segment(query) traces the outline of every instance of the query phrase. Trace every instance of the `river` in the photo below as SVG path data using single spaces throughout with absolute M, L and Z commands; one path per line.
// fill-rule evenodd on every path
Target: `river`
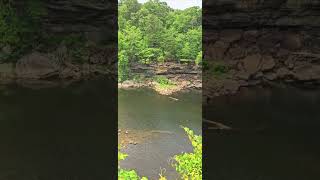
M 116 90 L 109 89 L 116 86 L 105 81 L 100 81 L 85 82 L 66 87 L 60 87 L 40 89 L 31 89 L 13 85 L 12 86 L 0 87 L 0 179 L 7 180 L 74 180 L 109 179 L 110 175 L 108 171 L 116 172 L 118 167 L 109 165 L 117 163 L 116 156 L 116 123 L 111 123 L 107 120 L 116 120 L 116 115 L 111 112 L 116 112 L 115 104 L 117 103 Z M 114 149 L 109 147 L 114 145 Z
M 271 89 L 265 88 L 243 89 L 238 94 L 231 96 L 222 96 L 214 99 L 203 111 L 205 118 L 219 122 L 232 127 L 235 130 L 226 130 L 222 131 L 210 130 L 206 130 L 208 125 L 204 125 L 204 153 L 206 156 L 204 167 L 205 178 L 209 179 L 230 180 L 236 179 L 241 180 L 313 180 L 320 179 L 320 145 L 319 141 L 320 133 L 320 113 L 319 109 L 320 105 L 320 90 L 303 90 L 292 87 L 280 87 Z
M 141 176 L 146 176 L 153 179 L 157 178 L 161 167 L 166 169 L 165 175 L 169 177 L 176 177 L 175 171 L 168 162 L 171 157 L 182 152 L 192 151 L 192 147 L 180 125 L 189 127 L 197 133 L 201 133 L 201 95 L 197 93 L 183 93 L 172 96 L 179 100 L 171 99 L 167 96 L 161 96 L 150 90 L 134 90 L 126 91 L 120 90 L 117 98 L 117 89 L 111 87 L 118 87 L 107 80 L 100 80 L 83 82 L 63 87 L 56 87 L 37 89 L 26 88 L 16 85 L 0 86 L 0 179 L 9 180 L 66 180 L 117 179 L 106 172 L 111 171 L 117 173 L 117 162 L 115 158 L 117 154 L 116 143 L 117 123 L 108 120 L 115 121 L 119 115 L 119 128 L 128 131 L 128 135 L 132 135 L 134 141 L 138 141 L 132 132 L 142 135 L 141 141 L 137 145 L 130 144 L 123 150 L 129 154 L 128 158 L 121 163 L 123 168 L 136 169 Z M 112 113 L 117 111 L 119 109 L 119 114 Z
M 200 92 L 189 92 L 168 96 L 158 95 L 155 91 L 144 89 L 139 89 L 135 90 L 119 90 L 118 104 L 119 120 L 118 124 L 122 134 L 126 129 L 129 137 L 131 132 L 138 136 L 133 135 L 132 139 L 140 139 L 141 142 L 134 144 L 130 144 L 125 148 L 122 151 L 128 154 L 128 158 L 120 163 L 121 167 L 127 169 L 135 169 L 139 175 L 154 179 L 159 178 L 160 168 L 165 170 L 164 175 L 169 179 L 177 179 L 177 173 L 171 165 L 170 160 L 173 156 L 182 152 L 192 152 L 192 147 L 187 136 L 180 126 L 186 126 L 193 130 L 197 134 L 201 134 L 202 129 L 202 125 L 201 121 L 202 117 L 202 101 Z M 141 136 L 146 137 L 141 140 Z

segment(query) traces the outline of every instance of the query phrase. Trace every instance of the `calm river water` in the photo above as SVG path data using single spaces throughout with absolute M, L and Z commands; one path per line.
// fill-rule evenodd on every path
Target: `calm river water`
M 116 179 L 116 177 L 110 177 L 109 171 L 117 172 L 117 166 L 109 166 L 117 163 L 116 156 L 116 123 L 108 121 L 117 119 L 117 115 L 109 112 L 115 112 L 117 107 L 113 106 L 117 103 L 116 92 L 110 91 L 110 86 L 107 81 L 97 81 L 77 84 L 65 88 L 61 87 L 35 90 L 16 86 L 4 87 L 0 87 L 0 180 L 89 180 Z M 116 85 L 111 85 L 111 87 L 116 87 Z
M 196 92 L 181 93 L 171 96 L 179 100 L 174 100 L 166 96 L 159 95 L 152 90 L 140 89 L 138 90 L 120 90 L 119 93 L 118 103 L 119 109 L 119 120 L 118 124 L 120 129 L 126 129 L 133 130 L 136 132 L 170 132 L 170 134 L 166 133 L 156 133 L 158 136 L 153 136 L 144 142 L 134 145 L 130 145 L 126 148 L 122 150 L 130 156 L 128 158 L 120 163 L 122 168 L 135 169 L 142 176 L 146 176 L 152 179 L 157 179 L 159 176 L 160 168 L 166 169 L 164 175 L 170 179 L 174 179 L 178 176 L 170 164 L 170 160 L 173 156 L 182 152 L 188 152 L 192 151 L 191 145 L 186 135 L 180 126 L 182 125 L 194 130 L 196 134 L 201 134 L 202 128 L 202 103 L 201 94 Z
M 273 89 L 259 88 L 248 90 L 243 90 L 234 96 L 226 96 L 215 98 L 204 110 L 204 116 L 209 119 L 223 123 L 236 129 L 232 131 L 224 131 L 206 130 L 206 125 L 204 128 L 204 153 L 206 158 L 204 167 L 206 169 L 205 174 L 205 179 L 228 180 L 314 180 L 320 179 L 320 130 L 320 90 L 302 90 L 287 87 Z

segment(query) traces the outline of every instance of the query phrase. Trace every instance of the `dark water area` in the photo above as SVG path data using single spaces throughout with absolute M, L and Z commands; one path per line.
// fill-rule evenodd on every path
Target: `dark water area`
M 193 130 L 197 135 L 202 133 L 202 105 L 201 93 L 195 92 L 180 93 L 171 96 L 179 100 L 174 100 L 166 96 L 158 95 L 155 91 L 144 89 L 139 89 L 137 90 L 119 90 L 119 129 L 129 129 L 142 132 L 159 131 L 170 132 L 171 134 L 164 133 L 140 143 L 136 145 L 130 145 L 122 151 L 128 154 L 128 158 L 120 163 L 121 167 L 127 169 L 135 169 L 139 175 L 154 179 L 159 178 L 160 169 L 165 169 L 164 175 L 169 179 L 175 179 L 179 177 L 171 165 L 170 160 L 173 156 L 181 153 L 182 152 L 192 152 L 192 147 L 185 133 L 180 126 L 186 126 Z
M 115 103 L 117 103 L 115 83 L 107 81 L 93 81 L 91 82 L 85 82 L 62 88 L 63 87 L 34 90 L 17 86 L 3 87 L 0 88 L 0 179 L 7 180 L 68 180 L 115 179 L 117 170 L 115 166 L 117 154 L 116 130 L 117 120 L 116 109 Z
M 213 99 L 211 103 L 204 108 L 204 118 L 219 122 L 232 127 L 234 130 L 227 131 L 207 130 L 208 124 L 204 124 L 204 163 L 204 179 L 230 180 L 320 180 L 320 130 L 320 90 L 304 90 L 286 87 L 288 88 L 276 88 L 272 89 L 260 88 L 248 90 L 244 89 L 234 96 L 224 96 Z

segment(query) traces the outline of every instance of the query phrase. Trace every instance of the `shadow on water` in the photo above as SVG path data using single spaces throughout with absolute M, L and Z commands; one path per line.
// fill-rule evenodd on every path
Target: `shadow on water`
M 237 130 L 232 131 L 223 131 L 207 130 L 206 124 L 204 127 L 204 154 L 206 155 L 204 167 L 206 169 L 204 177 L 208 179 L 225 180 L 299 180 L 315 180 L 320 179 L 320 145 L 319 141 L 320 133 L 320 113 L 319 109 L 320 105 L 320 91 L 310 90 L 301 90 L 294 88 L 285 88 L 270 89 L 260 88 L 262 89 L 243 90 L 235 96 L 227 96 L 215 98 L 210 105 L 204 108 L 204 118 L 216 121 L 223 123 Z
M 111 163 L 116 164 L 116 150 L 109 147 L 116 147 L 115 136 L 116 123 L 109 121 L 115 121 L 118 116 L 108 112 L 117 112 L 113 103 L 117 103 L 116 95 L 116 91 L 112 92 L 114 85 L 107 81 L 100 81 L 98 82 L 82 83 L 71 86 L 67 88 L 56 88 L 33 90 L 15 86 L 4 88 L 0 92 L 0 179 L 7 180 L 81 180 L 104 179 L 112 178 L 108 172 L 116 172 L 116 167 L 112 169 Z
M 175 100 L 166 96 L 159 95 L 153 91 L 145 89 L 141 89 L 137 90 L 119 90 L 119 129 L 129 129 L 129 135 L 131 130 L 148 133 L 151 132 L 156 132 L 144 142 L 129 146 L 122 150 L 130 156 L 120 163 L 121 167 L 127 169 L 133 169 L 137 170 L 138 174 L 153 179 L 159 178 L 160 168 L 166 169 L 164 175 L 169 179 L 177 179 L 177 174 L 171 165 L 170 160 L 173 156 L 182 152 L 188 152 L 192 151 L 192 147 L 185 133 L 180 126 L 180 125 L 188 127 L 194 130 L 196 134 L 201 134 L 202 130 L 201 115 L 202 111 L 201 102 L 202 104 L 201 94 L 196 92 L 182 93 L 172 96 L 179 100 Z

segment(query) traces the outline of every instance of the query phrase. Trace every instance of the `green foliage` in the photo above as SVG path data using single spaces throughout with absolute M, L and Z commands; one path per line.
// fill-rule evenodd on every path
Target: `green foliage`
M 128 78 L 129 70 L 129 60 L 127 54 L 126 55 L 125 51 L 120 51 L 118 54 L 118 81 L 121 82 L 122 82 Z
M 94 44 L 90 45 L 84 35 L 80 33 L 75 33 L 77 34 L 59 34 L 61 35 L 55 34 L 45 35 L 45 36 L 41 38 L 40 45 L 38 48 L 39 51 L 47 53 L 49 52 L 50 53 L 57 50 L 58 48 L 65 47 L 66 55 L 68 55 L 68 59 L 72 61 L 74 63 L 83 63 L 88 61 L 91 49 L 96 48 Z
M 221 63 L 213 63 L 213 65 L 212 63 L 210 67 L 209 65 L 209 69 L 212 74 L 216 76 L 221 76 L 225 75 L 228 71 L 228 67 Z
M 137 174 L 134 170 L 126 170 L 120 169 L 118 172 L 118 179 L 121 180 L 139 180 L 139 176 Z
M 125 53 L 128 59 L 128 65 L 132 62 L 138 62 L 147 64 L 153 62 L 178 61 L 181 59 L 189 59 L 196 60 L 198 54 L 202 48 L 202 42 L 201 38 L 202 34 L 202 10 L 198 7 L 193 7 L 183 10 L 175 10 L 169 7 L 166 2 L 164 2 L 157 0 L 150 0 L 143 4 L 141 4 L 136 0 L 121 0 L 119 4 L 118 12 L 119 34 L 118 38 L 119 46 L 119 52 Z M 126 68 L 121 68 L 118 73 L 123 74 L 120 72 Z
M 202 51 L 200 51 L 197 56 L 195 61 L 196 65 L 198 65 L 202 64 L 202 60 L 203 56 Z
M 67 36 L 66 36 L 63 38 L 61 43 L 68 47 L 69 54 L 72 59 L 72 61 L 78 63 L 82 63 L 88 60 L 89 56 L 89 50 L 86 43 L 86 40 L 83 35 L 79 34 L 72 34 Z
M 159 60 L 159 58 L 163 56 L 161 50 L 158 48 L 145 48 L 147 49 L 143 49 L 140 54 L 141 59 L 140 62 L 146 64 L 148 64 L 153 61 Z
M 14 45 L 20 42 L 21 38 L 20 40 L 19 34 L 21 33 L 21 23 L 18 18 L 14 10 L 9 3 L 0 2 L 0 45 L 6 45 L 4 44 Z
M 155 82 L 156 82 L 161 85 L 165 86 L 166 85 L 174 85 L 174 83 L 172 83 L 169 79 L 164 76 L 156 76 L 155 78 Z
M 40 20 L 38 19 L 44 16 L 47 15 L 47 8 L 46 10 L 45 5 L 43 1 L 41 0 L 27 0 L 27 9 L 28 15 L 35 20 Z
M 202 178 L 202 136 L 196 135 L 195 135 L 193 131 L 186 127 L 183 127 L 188 136 L 190 141 L 191 141 L 193 148 L 193 152 L 191 153 L 185 153 L 178 155 L 175 156 L 174 159 L 176 161 L 173 165 L 178 173 L 179 173 L 182 179 L 190 180 L 201 180 Z
M 118 152 L 118 161 L 126 159 L 126 157 L 129 155 L 119 152 Z
M 17 16 L 16 9 L 11 6 L 11 1 L 1 1 L 0 4 L 0 47 L 6 46 L 10 46 L 13 52 L 4 56 L 2 55 L 0 60 L 10 60 L 17 59 L 21 55 L 27 51 L 37 46 L 41 32 L 41 27 L 40 29 L 41 24 L 40 20 L 42 16 L 46 15 L 46 10 L 42 4 L 40 0 L 26 0 L 26 13 L 22 16 Z

